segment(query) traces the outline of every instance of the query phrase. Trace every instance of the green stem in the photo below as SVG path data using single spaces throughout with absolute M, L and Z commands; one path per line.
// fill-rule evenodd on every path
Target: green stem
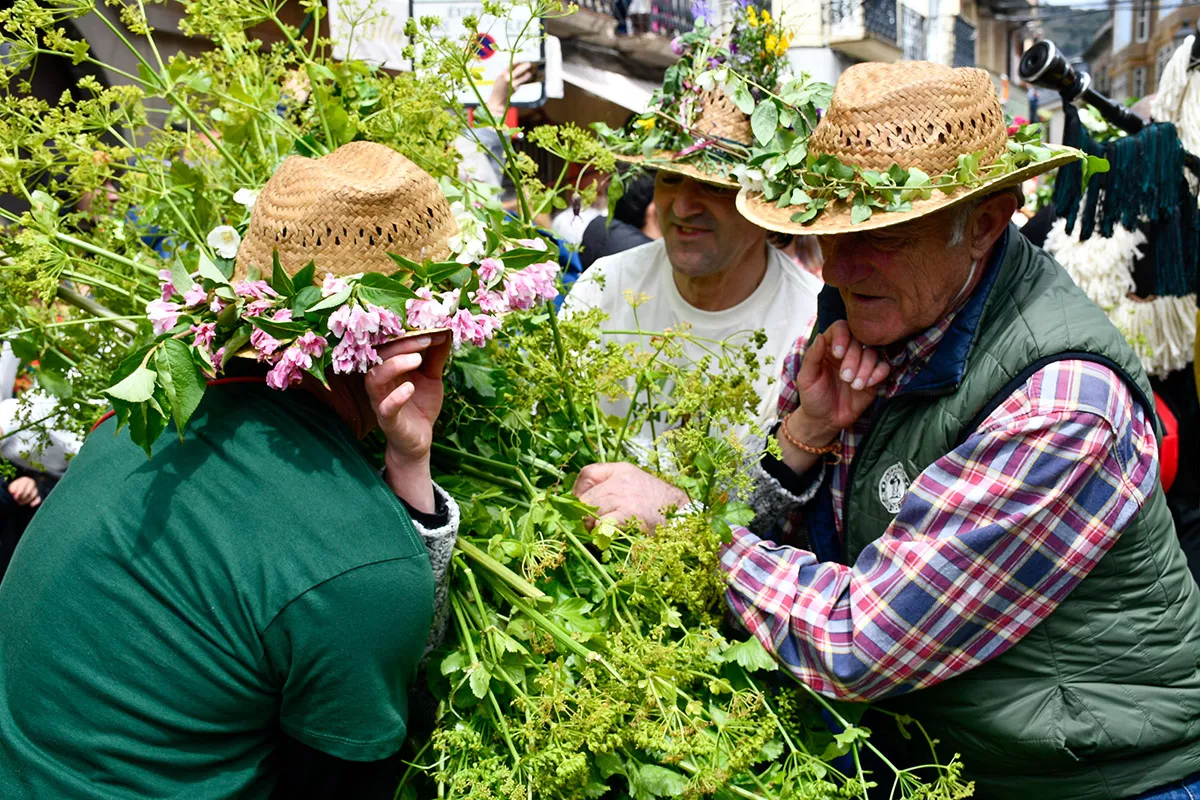
M 593 460 L 599 460 L 598 452 L 589 435 L 575 404 L 573 395 L 568 387 L 564 387 L 564 399 L 566 403 L 569 416 L 580 432 Z M 556 362 L 561 374 L 566 358 L 565 350 L 555 311 L 551 303 L 547 303 L 548 320 L 551 328 L 555 349 Z
M 67 234 L 55 231 L 54 235 L 57 240 L 98 256 L 109 259 L 114 262 L 128 266 L 157 279 L 157 271 L 151 267 Z
M 496 577 L 502 580 L 515 591 L 519 592 L 524 597 L 536 600 L 546 597 L 545 593 L 465 538 L 458 538 L 456 547 L 462 554 Z
M 113 325 L 131 335 L 136 335 L 137 328 L 121 317 L 92 299 L 88 298 L 65 286 L 60 284 L 56 296 L 63 301 L 95 316 L 112 322 Z
M 114 322 L 119 321 L 144 319 L 144 315 L 129 316 L 99 317 L 94 318 L 69 320 L 65 321 L 7 331 L 0 335 L 0 341 L 9 341 L 22 334 L 34 331 L 55 328 L 67 327 L 80 324 Z

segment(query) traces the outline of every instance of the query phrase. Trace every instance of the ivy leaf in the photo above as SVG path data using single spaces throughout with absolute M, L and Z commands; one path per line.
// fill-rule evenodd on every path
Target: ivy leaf
M 491 678 L 491 674 L 482 663 L 477 663 L 470 671 L 469 685 L 475 697 L 481 699 L 487 695 L 490 686 Z
M 873 170 L 864 170 L 861 174 L 863 179 L 873 188 L 879 185 L 883 178 L 882 174 Z
M 160 381 L 169 403 L 178 434 L 182 440 L 188 422 L 203 398 L 206 387 L 206 383 L 195 362 L 190 348 L 180 340 L 166 339 L 156 353 L 156 364 Z
M 796 166 L 804 162 L 807 157 L 807 141 L 801 138 L 796 141 L 788 151 L 786 161 L 789 166 Z
M 733 644 L 721 655 L 726 662 L 735 662 L 750 672 L 761 670 L 772 671 L 778 670 L 778 664 L 765 649 L 757 638 L 752 637 L 744 641 Z
M 852 224 L 858 224 L 868 220 L 872 216 L 873 212 L 870 206 L 864 202 L 856 202 L 851 211 L 851 220 Z
M 802 188 L 797 188 L 792 191 L 789 201 L 791 205 L 807 205 L 811 202 L 811 198 Z
M 914 167 L 909 169 L 907 178 L 903 184 L 905 188 L 921 188 L 929 186 L 931 182 L 930 176 L 918 168 Z
M 636 800 L 641 800 L 651 798 L 680 796 L 687 789 L 688 781 L 686 777 L 678 772 L 653 764 L 643 764 L 630 773 L 630 787 Z
M 1110 168 L 1109 162 L 1105 158 L 1092 155 L 1087 155 L 1083 162 L 1082 169 L 1082 183 L 1085 188 L 1093 175 L 1108 172 Z
M 730 97 L 738 108 L 743 114 L 751 114 L 757 112 L 754 99 L 745 81 L 737 80 L 730 93 Z M 768 101 L 767 104 L 774 105 Z
M 758 104 L 751 117 L 751 127 L 755 137 L 760 145 L 765 145 L 773 139 L 778 125 L 778 110 L 773 101 L 768 100 Z
M 791 216 L 790 221 L 799 224 L 804 224 L 809 222 L 816 218 L 820 211 L 815 205 L 810 205 L 810 207 L 804 211 L 798 212 Z
M 143 403 L 149 401 L 152 397 L 157 376 L 156 372 L 142 364 L 123 380 L 105 390 L 104 393 L 110 397 L 130 403 Z

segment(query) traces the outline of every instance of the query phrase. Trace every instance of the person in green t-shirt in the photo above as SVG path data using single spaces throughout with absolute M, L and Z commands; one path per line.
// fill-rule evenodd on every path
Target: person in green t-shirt
M 212 382 L 182 439 L 170 430 L 155 443 L 151 460 L 108 420 L 96 429 L 28 529 L 0 589 L 0 798 L 145 798 L 392 797 L 397 782 L 396 757 L 408 731 L 408 693 L 437 615 L 438 578 L 445 573 L 458 528 L 458 507 L 431 479 L 429 452 L 443 394 L 441 372 L 451 342 L 443 332 L 379 344 L 378 363 L 365 374 L 329 374 L 329 389 L 310 376 L 291 392 L 264 386 L 263 367 L 247 361 L 242 376 Z M 387 147 L 354 143 L 318 160 L 290 157 L 261 192 L 236 267 L 245 276 L 242 253 L 283 228 L 352 223 L 390 226 L 414 198 L 453 225 L 453 218 L 433 179 Z M 416 258 L 445 252 L 446 229 L 424 224 L 370 251 L 348 240 L 320 248 L 279 246 L 280 263 L 291 275 L 311 259 L 357 272 L 394 270 L 385 250 Z M 359 439 L 378 425 L 386 439 L 385 471 L 380 475 L 364 456 Z M 297 169 L 308 170 L 306 203 L 297 203 Z

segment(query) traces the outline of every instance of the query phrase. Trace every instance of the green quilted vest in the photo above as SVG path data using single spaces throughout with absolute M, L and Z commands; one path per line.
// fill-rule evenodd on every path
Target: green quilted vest
M 1108 554 L 1043 623 L 1005 653 L 962 675 L 881 704 L 921 720 L 945 754 L 960 752 L 980 797 L 1028 800 L 1089 800 L 1126 798 L 1200 771 L 1200 591 L 1189 573 L 1160 484 Z M 1010 227 L 1005 252 L 952 325 L 929 366 L 896 397 L 882 404 L 851 468 L 844 519 L 848 563 L 886 530 L 911 479 L 963 441 L 987 412 L 1041 365 L 1069 353 L 1116 366 L 1141 397 L 1153 397 L 1140 362 L 1103 313 L 1079 290 L 1059 264 Z

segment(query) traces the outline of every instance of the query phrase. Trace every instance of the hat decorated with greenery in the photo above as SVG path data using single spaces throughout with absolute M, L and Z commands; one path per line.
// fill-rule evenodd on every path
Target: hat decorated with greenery
M 1073 148 L 1043 144 L 1040 125 L 1021 126 L 1011 137 L 989 74 L 975 68 L 954 68 L 926 61 L 856 64 L 845 71 L 836 86 L 825 114 L 807 140 L 781 133 L 755 146 L 747 169 L 739 171 L 742 185 L 737 208 L 746 218 L 767 229 L 785 233 L 830 234 L 868 230 L 902 223 L 1022 182 L 1037 175 L 1082 159 L 1085 174 L 1108 170 L 1107 162 Z M 773 106 L 770 116 L 801 113 L 789 108 L 785 98 L 766 97 L 755 107 L 754 116 Z
M 745 0 L 737 0 L 732 10 L 732 26 L 715 24 L 702 1 L 693 6 L 695 29 L 675 39 L 670 46 L 681 58 L 666 70 L 662 87 L 651 97 L 651 110 L 632 119 L 627 131 L 614 131 L 599 124 L 601 136 L 620 160 L 643 164 L 647 167 L 685 175 L 715 185 L 736 188 L 739 184 L 731 171 L 746 163 L 756 140 L 768 138 L 779 120 L 752 116 L 758 100 L 777 91 L 786 69 L 791 34 L 765 10 L 760 11 Z
M 455 347 L 481 346 L 496 333 L 506 312 L 527 309 L 558 296 L 555 280 L 559 267 L 542 240 L 505 240 L 460 202 L 449 203 L 435 179 L 385 144 L 351 142 L 319 158 L 290 155 L 259 192 L 242 189 L 242 200 L 253 207 L 245 234 L 229 224 L 215 228 L 198 247 L 197 269 L 189 270 L 181 256 L 159 274 L 162 294 L 145 309 L 156 338 L 123 361 L 106 393 L 122 426 L 128 423 L 133 439 L 147 451 L 172 419 L 181 437 L 203 396 L 207 380 L 217 378 L 236 356 L 254 359 L 268 367 L 264 381 L 273 389 L 286 390 L 309 376 L 327 386 L 327 374 L 364 373 L 381 360 L 377 347 L 419 331 L 450 331 Z

